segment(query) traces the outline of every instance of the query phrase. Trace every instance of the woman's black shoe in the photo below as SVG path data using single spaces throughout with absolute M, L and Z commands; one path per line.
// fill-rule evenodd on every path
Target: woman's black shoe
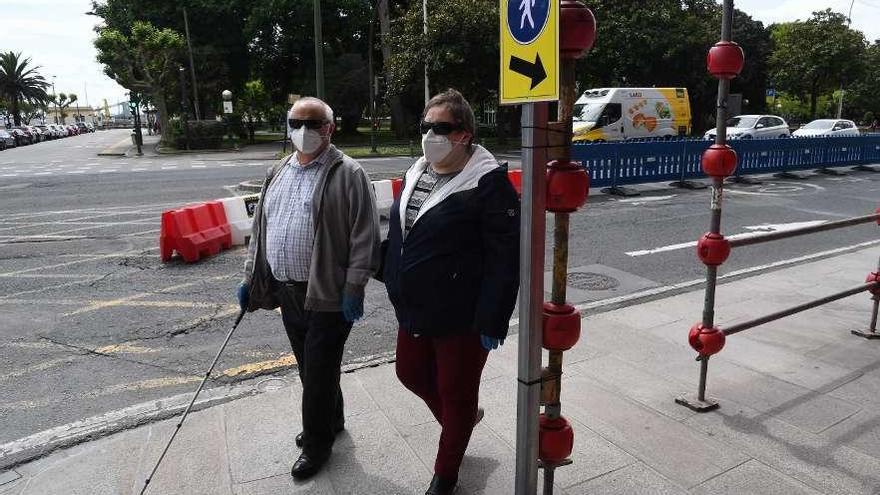
M 435 474 L 425 495 L 451 495 L 455 492 L 457 483 L 456 481 L 450 481 L 440 477 Z
M 302 453 L 293 465 L 291 470 L 291 474 L 293 478 L 301 480 L 307 479 L 313 476 L 319 472 L 322 466 L 326 463 L 329 458 L 329 454 L 319 457 L 310 456 L 304 453 Z

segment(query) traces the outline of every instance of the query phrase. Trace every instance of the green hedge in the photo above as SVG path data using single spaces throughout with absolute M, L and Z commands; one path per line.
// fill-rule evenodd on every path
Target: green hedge
M 227 124 L 224 122 L 220 122 L 212 120 L 202 120 L 200 121 L 189 121 L 187 126 L 189 131 L 189 149 L 219 149 L 223 147 L 223 141 L 227 131 Z M 187 134 L 184 130 L 183 121 L 176 119 L 170 122 L 172 142 L 177 149 L 187 149 Z

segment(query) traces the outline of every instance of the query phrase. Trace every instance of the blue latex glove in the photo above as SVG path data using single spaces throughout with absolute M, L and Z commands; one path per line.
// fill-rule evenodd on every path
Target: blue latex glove
M 247 285 L 243 283 L 240 283 L 236 291 L 237 298 L 240 306 L 241 310 L 247 310 L 249 299 L 249 289 Z
M 351 294 L 345 293 L 344 292 L 342 300 L 342 310 L 345 320 L 349 322 L 353 322 L 361 318 L 364 311 L 363 306 L 364 300 L 363 296 L 359 296 Z
M 491 337 L 485 335 L 481 335 L 481 343 L 484 349 L 488 351 L 494 350 L 503 345 L 504 341 L 503 339 L 499 339 Z

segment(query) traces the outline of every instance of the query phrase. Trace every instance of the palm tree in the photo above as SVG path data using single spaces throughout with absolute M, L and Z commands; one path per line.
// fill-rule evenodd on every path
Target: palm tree
M 0 53 L 0 95 L 9 102 L 10 110 L 16 126 L 21 125 L 20 102 L 25 101 L 32 103 L 44 103 L 50 99 L 46 91 L 49 85 L 37 71 L 38 66 L 30 66 L 31 58 L 22 59 L 21 53 L 10 52 Z

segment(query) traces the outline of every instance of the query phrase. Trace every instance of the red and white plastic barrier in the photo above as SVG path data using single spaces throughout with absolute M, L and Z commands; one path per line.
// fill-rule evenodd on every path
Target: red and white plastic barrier
M 162 261 L 169 261 L 175 251 L 188 262 L 193 262 L 207 256 L 215 255 L 223 249 L 247 244 L 251 235 L 254 210 L 260 194 L 231 197 L 163 212 L 160 237 L 160 248 Z M 402 177 L 389 180 L 380 180 L 372 182 L 380 215 L 387 217 L 394 200 L 401 195 L 403 181 Z M 510 170 L 509 178 L 517 193 L 521 193 L 521 170 Z

